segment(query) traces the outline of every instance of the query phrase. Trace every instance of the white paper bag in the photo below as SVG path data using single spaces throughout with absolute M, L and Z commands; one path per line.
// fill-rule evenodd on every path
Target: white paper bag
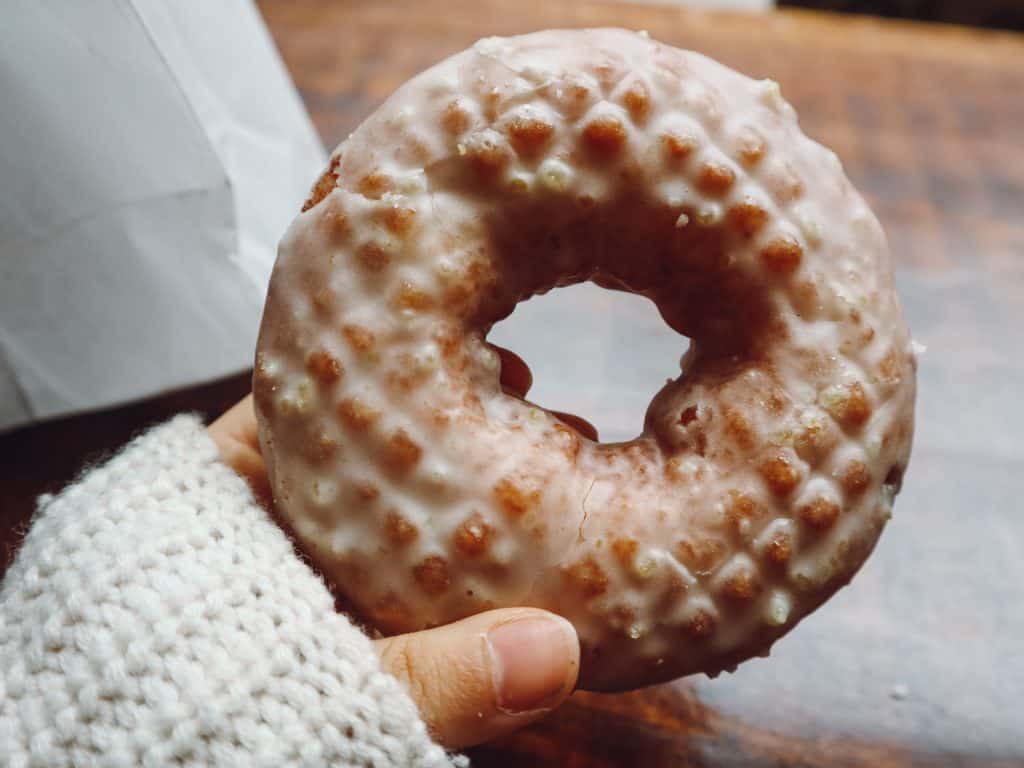
M 36 0 L 9 5 L 0 19 L 0 429 L 58 415 L 115 404 L 237 372 L 250 365 L 261 308 L 278 241 L 326 160 L 323 149 L 255 8 L 249 0 L 168 2 L 157 0 Z

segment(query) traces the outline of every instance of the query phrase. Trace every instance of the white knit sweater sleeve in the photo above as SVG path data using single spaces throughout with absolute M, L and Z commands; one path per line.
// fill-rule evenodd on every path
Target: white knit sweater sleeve
M 381 671 L 368 638 L 334 610 L 332 598 L 320 579 L 295 555 L 287 538 L 255 502 L 243 480 L 218 459 L 217 450 L 196 417 L 180 416 L 146 434 L 56 496 L 41 498 L 38 516 L 0 587 L 0 766 L 30 766 L 423 766 L 466 765 L 432 742 L 412 702 L 394 678 Z

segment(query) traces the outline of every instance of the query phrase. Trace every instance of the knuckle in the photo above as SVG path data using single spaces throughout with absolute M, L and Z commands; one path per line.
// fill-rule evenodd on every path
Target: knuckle
M 398 636 L 388 640 L 381 653 L 381 658 L 384 668 L 394 676 L 404 685 L 416 704 L 423 710 L 429 702 L 430 676 L 429 667 L 419 655 L 407 636 Z M 421 713 L 426 716 L 427 712 Z

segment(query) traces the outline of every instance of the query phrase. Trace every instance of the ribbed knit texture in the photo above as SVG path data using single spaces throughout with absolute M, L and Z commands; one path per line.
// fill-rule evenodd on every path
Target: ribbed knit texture
M 320 579 L 294 554 L 290 541 L 257 504 L 241 478 L 219 461 L 217 450 L 196 417 L 180 416 L 146 434 L 56 496 L 41 497 L 38 515 L 0 589 L 0 765 L 5 766 L 337 766 L 465 766 L 465 758 L 452 758 L 431 741 L 413 703 L 395 679 L 381 670 L 369 639 L 335 611 L 332 598 Z

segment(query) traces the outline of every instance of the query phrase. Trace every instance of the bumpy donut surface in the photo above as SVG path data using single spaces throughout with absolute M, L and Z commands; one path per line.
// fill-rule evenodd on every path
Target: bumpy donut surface
M 579 30 L 486 40 L 421 74 L 402 87 L 342 144 L 280 246 L 261 329 L 253 380 L 261 440 L 277 505 L 304 549 L 366 616 L 385 632 L 414 631 L 497 606 L 535 605 L 559 612 L 576 624 L 583 648 L 581 685 L 595 689 L 624 689 L 699 671 L 714 674 L 766 649 L 852 576 L 873 547 L 890 514 L 911 451 L 916 362 L 895 293 L 887 245 L 880 225 L 845 177 L 835 154 L 805 137 L 774 82 L 751 80 L 708 59 L 623 30 Z M 539 407 L 501 391 L 498 357 L 484 340 L 491 326 L 531 295 L 584 280 L 650 297 L 669 325 L 692 340 L 679 374 L 653 398 L 638 438 L 617 445 L 591 442 Z

